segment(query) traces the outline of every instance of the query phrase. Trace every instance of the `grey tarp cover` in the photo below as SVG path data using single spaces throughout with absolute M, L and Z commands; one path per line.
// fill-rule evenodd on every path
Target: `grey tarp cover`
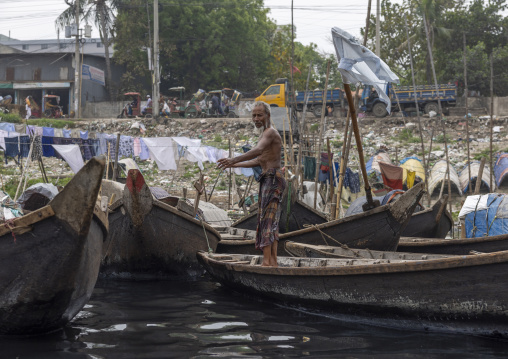
M 202 214 L 203 220 L 211 225 L 218 226 L 223 226 L 227 227 L 231 226 L 232 222 L 230 218 L 228 217 L 227 212 L 209 202 L 200 201 L 198 206 L 199 210 Z M 193 207 L 194 203 L 194 199 L 186 199 Z
M 436 188 L 441 186 L 441 182 L 447 179 L 446 173 L 447 167 L 445 160 L 440 160 L 432 167 L 429 178 L 429 192 L 431 195 Z M 456 171 L 452 165 L 450 165 L 450 180 L 453 187 L 454 184 L 460 195 L 462 195 L 461 186 L 460 187 L 459 177 Z M 447 183 L 445 183 L 444 193 L 447 193 Z
M 469 177 L 468 165 L 466 164 L 461 171 L 459 177 L 461 189 L 463 193 L 467 192 L 469 185 L 468 177 Z M 471 183 L 474 189 L 476 184 L 476 180 L 478 176 L 479 171 L 481 162 L 479 161 L 471 161 L 470 165 L 471 169 Z M 481 180 L 484 184 L 489 190 L 489 192 L 495 192 L 495 183 L 493 183 L 494 188 L 490 189 L 490 170 L 487 164 L 485 164 L 483 171 Z
M 38 183 L 31 186 L 23 192 L 23 194 L 18 198 L 17 203 L 21 205 L 21 207 L 25 209 L 33 195 L 38 195 L 43 196 L 47 199 L 46 203 L 52 200 L 59 192 L 57 187 L 50 183 Z M 34 210 L 33 208 L 29 210 Z

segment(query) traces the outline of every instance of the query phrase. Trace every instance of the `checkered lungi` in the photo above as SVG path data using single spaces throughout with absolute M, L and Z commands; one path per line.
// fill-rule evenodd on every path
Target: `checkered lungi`
M 282 207 L 281 203 L 284 191 L 286 187 L 286 182 L 280 169 L 272 168 L 261 174 L 259 181 L 260 183 L 259 197 L 258 218 L 257 216 L 258 223 L 256 235 L 256 241 L 255 248 L 261 250 L 265 247 L 273 244 L 275 240 L 279 241 L 279 221 Z

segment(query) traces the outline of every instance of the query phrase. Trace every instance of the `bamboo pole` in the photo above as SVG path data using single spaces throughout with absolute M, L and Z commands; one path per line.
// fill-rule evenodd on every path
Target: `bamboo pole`
M 305 130 L 305 122 L 307 107 L 309 96 L 308 86 L 309 86 L 310 77 L 312 66 L 312 60 L 309 65 L 309 69 L 306 84 L 304 104 L 302 111 L 302 114 L 300 124 L 300 135 L 301 137 L 298 151 L 297 166 L 297 171 L 296 173 L 298 180 L 302 175 L 300 185 L 301 191 L 299 192 L 303 195 L 303 185 L 304 177 L 301 171 L 303 157 L 302 150 L 302 142 Z
M 468 96 L 467 73 L 467 69 L 466 50 L 467 52 L 466 43 L 466 35 L 467 34 L 463 33 L 463 44 L 464 52 L 463 56 L 464 66 L 464 89 L 465 101 L 466 123 L 466 133 L 467 155 L 467 163 L 470 163 L 470 152 L 469 129 L 469 124 L 468 101 Z M 472 190 L 471 175 L 471 169 L 468 165 L 468 183 L 469 193 L 472 194 L 473 188 Z
M 350 113 L 348 110 L 346 121 L 344 134 L 344 138 L 341 155 L 339 175 L 339 181 L 337 187 L 338 191 L 336 201 L 337 205 L 336 212 L 333 218 L 338 218 L 340 214 L 340 208 L 342 207 L 341 198 L 342 190 L 344 179 L 344 175 L 346 168 L 346 152 L 348 149 L 348 137 L 349 131 Z
M 407 38 L 411 69 L 411 74 L 413 86 L 413 92 L 417 117 L 418 126 L 419 130 L 421 146 L 422 150 L 422 156 L 424 171 L 426 179 L 425 181 L 427 196 L 427 204 L 430 208 L 431 195 L 428 190 L 429 172 L 430 169 L 427 167 L 427 163 L 425 159 L 425 150 L 423 136 L 423 130 L 422 130 L 420 114 L 416 90 L 416 84 L 414 76 L 414 70 L 412 52 L 411 48 L 409 32 L 407 22 L 407 16 L 406 14 L 404 19 L 405 25 Z M 430 151 L 429 153 L 429 162 L 430 160 Z M 431 139 L 432 142 L 432 136 Z
M 334 190 L 333 181 L 333 166 L 334 166 L 332 158 L 332 153 L 330 145 L 330 141 L 328 137 L 327 140 L 327 150 L 328 154 L 329 170 L 329 175 L 330 195 L 330 204 L 332 205 L 333 200 L 334 196 L 334 193 L 333 188 Z M 330 216 L 333 216 L 333 211 L 331 207 L 330 210 Z
M 404 124 L 405 126 L 406 124 L 406 122 L 405 117 L 403 113 L 403 111 L 401 107 L 399 99 L 394 85 L 392 85 L 392 90 L 395 96 L 396 100 L 399 110 L 400 114 L 401 113 Z
M 481 185 L 483 173 L 484 168 L 486 159 L 483 157 L 481 158 L 480 166 L 476 181 L 474 193 L 476 195 L 478 195 L 480 192 Z M 469 163 L 468 165 L 470 166 L 471 164 Z
M 228 210 L 232 209 L 231 208 L 231 197 L 232 177 L 232 170 L 233 169 L 229 168 L 229 176 L 228 195 Z M 231 142 L 230 138 L 228 138 L 229 157 L 230 158 L 232 157 Z
M 115 147 L 115 160 L 113 174 L 112 180 L 115 181 L 116 181 L 117 176 L 118 172 L 118 163 L 119 153 L 118 155 L 119 149 L 120 137 L 120 133 L 118 133 L 117 136 Z
M 373 200 L 371 191 L 367 175 L 364 156 L 363 155 L 363 149 L 360 134 L 356 117 L 356 111 L 354 107 L 352 95 L 351 90 L 349 84 L 344 84 L 344 87 L 348 102 L 350 111 L 351 112 L 352 126 L 354 132 L 359 158 L 361 168 L 364 182 L 367 202 L 364 206 L 364 210 L 371 209 L 380 204 L 378 200 L 376 204 Z
M 489 162 L 490 170 L 490 179 L 489 183 L 490 187 L 490 192 L 494 192 L 493 189 L 493 133 L 493 110 L 494 104 L 493 81 L 493 53 L 491 53 L 490 56 L 490 95 L 491 99 L 490 114 L 490 156 Z
M 319 171 L 320 156 L 321 150 L 321 146 L 323 134 L 323 129 L 325 112 L 326 102 L 326 96 L 328 84 L 330 68 L 330 59 L 327 64 L 327 71 L 324 90 L 324 95 L 322 107 L 321 117 L 319 129 L 319 133 L 318 150 L 316 156 L 316 167 L 315 182 L 314 205 L 314 209 L 316 209 L 317 203 L 317 186 Z
M 350 146 L 353 129 L 351 125 L 349 128 L 349 121 L 351 117 L 351 114 L 349 102 L 348 103 L 348 110 L 346 120 L 343 149 L 341 156 L 341 161 L 340 168 L 338 189 L 337 198 L 337 208 L 335 216 L 336 218 L 339 217 L 340 211 L 342 208 L 341 198 L 344 176 L 347 166 Z M 371 6 L 372 0 L 369 0 L 368 4 L 366 20 L 366 24 L 363 42 L 363 46 L 366 46 L 367 41 L 368 37 L 368 33 L 370 24 L 370 20 Z M 356 109 L 358 107 L 359 97 L 359 89 L 356 90 L 354 108 Z
M 438 116 L 441 121 L 443 129 L 444 142 L 446 159 L 447 165 L 447 170 L 449 174 L 450 172 L 449 167 L 450 165 L 448 153 L 447 141 L 446 136 L 446 129 L 444 120 L 442 116 L 442 108 L 440 99 L 439 95 L 439 91 L 433 58 L 432 50 L 429 35 L 429 31 L 427 23 L 425 14 L 423 12 L 423 18 L 428 48 L 433 75 L 436 93 L 437 98 L 438 102 L 438 109 L 439 113 Z M 450 197 L 449 203 L 449 207 L 450 215 L 452 212 L 452 206 L 451 195 L 452 197 L 451 189 L 451 185 L 450 178 L 448 178 L 448 193 Z M 453 238 L 454 227 L 452 225 L 452 236 Z
M 293 149 L 292 130 L 290 112 L 288 107 L 286 107 L 287 116 L 288 118 L 288 122 L 289 138 L 290 146 L 288 149 L 288 156 L 286 166 L 289 170 L 289 168 L 293 168 L 294 162 Z M 285 130 L 284 132 L 284 140 L 286 140 Z M 283 121 L 283 125 L 284 127 L 285 120 L 284 118 Z M 287 170 L 286 173 L 288 172 Z

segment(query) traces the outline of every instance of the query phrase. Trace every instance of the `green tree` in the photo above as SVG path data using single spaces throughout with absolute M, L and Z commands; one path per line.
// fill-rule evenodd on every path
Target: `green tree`
M 329 87 L 333 88 L 341 85 L 341 78 L 339 73 L 337 60 L 334 54 L 319 53 L 316 44 L 312 43 L 308 45 L 304 45 L 297 41 L 294 41 L 294 49 L 293 64 L 296 69 L 293 74 L 293 79 L 296 90 L 301 91 L 305 89 L 309 70 L 309 64 L 312 63 L 311 76 L 309 82 L 309 89 L 323 88 L 325 84 L 327 64 L 328 60 L 331 60 L 331 65 L 329 83 Z M 267 77 L 264 81 L 264 85 L 269 85 L 278 78 L 291 78 L 291 58 L 292 54 L 291 31 L 291 25 L 279 26 L 273 35 L 270 44 L 270 59 L 267 70 Z
M 192 92 L 199 88 L 212 89 L 227 87 L 255 90 L 267 65 L 269 55 L 268 46 L 269 34 L 275 27 L 269 18 L 261 0 L 223 0 L 214 2 L 199 0 L 192 3 L 171 0 L 164 3 L 159 12 L 160 65 L 162 69 L 161 92 L 170 87 L 184 86 Z M 145 76 L 149 73 L 146 68 L 146 49 L 150 46 L 147 35 L 149 31 L 147 16 L 142 15 L 140 9 L 145 1 L 133 0 L 130 5 L 119 8 L 116 26 L 118 35 L 115 50 L 115 57 L 118 61 L 127 65 L 127 73 L 124 77 L 126 87 L 134 84 L 139 76 Z

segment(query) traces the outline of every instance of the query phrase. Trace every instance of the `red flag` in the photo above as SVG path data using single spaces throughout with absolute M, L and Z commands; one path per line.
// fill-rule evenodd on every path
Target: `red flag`
M 296 71 L 297 72 L 301 74 L 301 72 L 296 66 L 292 66 L 293 75 Z

